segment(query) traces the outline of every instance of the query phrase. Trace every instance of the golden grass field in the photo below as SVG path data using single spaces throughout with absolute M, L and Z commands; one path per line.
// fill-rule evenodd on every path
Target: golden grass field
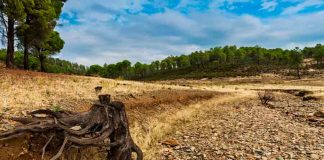
M 289 79 L 283 79 L 282 77 L 271 75 L 264 75 L 255 77 L 243 78 L 229 78 L 206 80 L 180 80 L 157 82 L 140 82 L 105 79 L 101 78 L 51 74 L 12 70 L 0 69 L 0 131 L 6 130 L 12 128 L 15 124 L 7 119 L 13 116 L 24 116 L 29 111 L 41 108 L 57 108 L 80 112 L 88 110 L 91 105 L 97 100 L 98 93 L 93 89 L 97 86 L 102 86 L 104 90 L 99 94 L 111 94 L 113 99 L 122 101 L 125 103 L 131 126 L 131 131 L 134 139 L 139 146 L 143 149 L 146 159 L 161 159 L 155 155 L 160 152 L 156 146 L 167 136 L 176 132 L 178 127 L 183 125 L 200 114 L 202 110 L 208 112 L 208 108 L 213 108 L 227 102 L 234 102 L 251 98 L 256 99 L 258 90 L 291 90 L 291 89 L 312 91 L 313 96 L 319 97 L 319 103 L 323 104 L 324 90 L 324 76 L 320 75 L 310 78 L 305 78 L 301 80 Z M 16 141 L 8 141 L 6 146 L 0 145 L 0 159 L 35 159 L 39 158 L 39 153 L 32 153 L 25 151 L 24 145 Z M 95 160 L 101 157 L 93 156 Z

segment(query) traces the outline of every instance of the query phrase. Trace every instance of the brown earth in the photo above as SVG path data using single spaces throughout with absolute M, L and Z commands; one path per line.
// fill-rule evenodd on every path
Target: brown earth
M 162 142 L 156 146 L 161 148 L 155 155 L 156 159 L 205 159 L 209 160 L 218 159 L 222 160 L 235 159 L 260 159 L 264 160 L 269 159 L 277 160 L 282 159 L 307 159 L 318 160 L 324 158 L 324 138 L 323 117 L 314 117 L 314 113 L 324 107 L 323 103 L 315 102 L 304 102 L 287 94 L 278 94 L 274 97 L 279 97 L 268 106 L 261 105 L 256 96 L 235 102 L 229 102 L 220 104 L 216 104 L 212 107 L 197 114 L 197 117 L 185 124 L 179 125 L 175 133 L 165 137 L 165 140 L 173 140 L 178 144 L 171 146 Z M 316 118 L 318 122 L 309 121 L 310 116 Z M 287 101 L 293 102 L 288 105 L 282 103 Z M 297 117 L 294 115 L 302 115 L 304 118 Z
M 29 111 L 40 108 L 63 109 L 82 112 L 87 110 L 96 100 L 98 94 L 111 94 L 114 100 L 123 101 L 126 105 L 131 127 L 132 136 L 138 145 L 143 149 L 146 159 L 274 159 L 324 159 L 323 150 L 324 139 L 323 130 L 323 118 L 314 115 L 323 109 L 324 87 L 324 77 L 320 75 L 299 80 L 269 75 L 263 75 L 259 77 L 230 78 L 207 80 L 182 80 L 147 83 L 127 81 L 121 81 L 92 77 L 73 76 L 0 69 L 0 131 L 10 129 L 16 124 L 8 120 L 11 116 L 24 116 Z M 38 136 L 18 139 L 4 142 L 0 142 L 0 159 L 40 159 L 40 149 L 46 141 Z M 64 155 L 64 159 L 102 159 L 102 155 L 90 147 L 78 153 L 73 149 Z M 266 106 L 261 105 L 256 94 L 265 90 L 273 92 L 275 99 Z M 299 92 L 303 90 L 309 91 L 307 95 L 317 99 L 305 101 L 300 97 L 288 92 L 292 90 Z M 101 85 L 103 89 L 101 93 L 95 93 L 94 88 Z M 56 152 L 56 148 L 53 146 L 47 157 Z
M 115 93 L 113 99 L 124 102 L 126 105 L 127 112 L 130 122 L 132 128 L 136 129 L 135 141 L 142 141 L 141 144 L 147 146 L 149 142 L 144 138 L 148 138 L 152 141 L 151 137 L 144 137 L 149 134 L 154 120 L 156 124 L 161 118 L 166 118 L 160 116 L 167 113 L 180 111 L 185 106 L 209 99 L 219 95 L 219 93 L 210 91 L 188 90 L 181 89 L 176 90 L 171 87 L 162 87 L 158 90 L 149 90 L 146 92 L 131 92 L 128 94 L 121 94 Z M 0 142 L 0 160 L 21 159 L 25 160 L 34 159 L 41 159 L 41 150 L 47 139 L 36 137 L 25 137 L 23 138 L 8 141 Z M 64 75 L 57 75 L 31 72 L 25 74 L 21 71 L 14 71 L 7 74 L 3 74 L 3 76 L 7 76 L 19 83 L 21 83 L 18 77 L 24 77 L 27 81 L 30 79 L 37 79 L 46 77 L 46 79 L 61 79 L 72 78 Z M 84 101 L 80 101 L 76 103 L 72 100 L 67 98 L 68 99 L 60 99 L 59 104 L 61 104 L 63 108 L 69 108 L 74 111 L 85 111 L 89 109 L 94 101 L 92 100 Z M 27 113 L 23 111 L 17 111 L 16 108 L 11 108 L 7 111 L 4 111 L 2 118 L 0 118 L 1 126 L 2 130 L 6 130 L 11 128 L 16 124 L 6 119 L 11 115 L 21 115 Z M 98 153 L 90 149 L 83 152 L 89 152 L 88 154 L 84 154 L 84 157 L 97 157 L 94 159 L 100 159 L 101 155 L 93 155 Z M 117 86 L 126 86 L 129 84 L 122 82 L 117 82 Z M 51 154 L 55 154 L 54 148 Z

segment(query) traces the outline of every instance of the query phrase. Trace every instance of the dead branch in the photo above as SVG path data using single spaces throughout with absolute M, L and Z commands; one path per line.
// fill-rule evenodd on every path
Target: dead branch
M 23 125 L 15 127 L 15 129 L 0 133 L 0 140 L 5 140 L 15 138 L 27 134 L 42 134 L 47 135 L 48 139 L 42 150 L 42 156 L 43 158 L 47 147 L 52 142 L 54 137 L 59 139 L 61 145 L 56 155 L 50 160 L 56 160 L 62 155 L 66 146 L 72 146 L 81 148 L 86 147 L 104 147 L 107 151 L 107 159 L 112 160 L 130 160 L 133 152 L 137 153 L 137 160 L 143 160 L 143 154 L 141 150 L 134 142 L 130 134 L 129 125 L 124 104 L 121 102 L 110 102 L 110 95 L 99 95 L 99 102 L 94 104 L 88 112 L 78 113 L 66 111 L 55 112 L 50 110 L 37 110 L 29 113 L 30 117 L 26 117 L 12 118 L 12 120 L 22 123 Z
M 274 96 L 272 92 L 268 91 L 263 91 L 265 92 L 258 92 L 258 96 L 261 103 L 261 104 L 266 105 L 268 105 L 270 101 L 273 101 L 274 100 Z

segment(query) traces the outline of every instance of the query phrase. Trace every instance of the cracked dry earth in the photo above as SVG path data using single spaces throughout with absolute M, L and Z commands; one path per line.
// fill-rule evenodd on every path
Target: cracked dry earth
M 275 108 L 276 106 L 270 108 L 261 105 L 257 98 L 255 97 L 243 101 L 229 102 L 223 104 L 219 104 L 207 109 L 206 108 L 198 113 L 196 117 L 192 119 L 188 122 L 178 126 L 173 134 L 168 135 L 159 145 L 159 153 L 156 154 L 156 159 L 171 160 L 185 159 L 210 160 L 226 160 L 237 159 L 248 160 L 252 159 L 271 160 L 282 160 L 286 159 L 307 160 L 324 160 L 324 129 L 322 125 L 311 125 L 306 118 L 302 121 L 286 113 L 290 110 L 283 111 L 283 106 L 279 109 Z M 318 109 L 323 108 L 323 103 L 318 103 L 317 107 L 313 108 L 314 112 Z M 323 118 L 319 120 L 323 124 Z

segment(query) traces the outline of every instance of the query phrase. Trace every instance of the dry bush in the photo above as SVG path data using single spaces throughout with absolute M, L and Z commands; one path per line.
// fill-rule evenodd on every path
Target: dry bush
M 265 105 L 269 105 L 269 102 L 274 100 L 274 96 L 272 92 L 268 91 L 263 91 L 265 92 L 258 92 L 258 96 L 260 101 L 261 101 L 261 104 Z

